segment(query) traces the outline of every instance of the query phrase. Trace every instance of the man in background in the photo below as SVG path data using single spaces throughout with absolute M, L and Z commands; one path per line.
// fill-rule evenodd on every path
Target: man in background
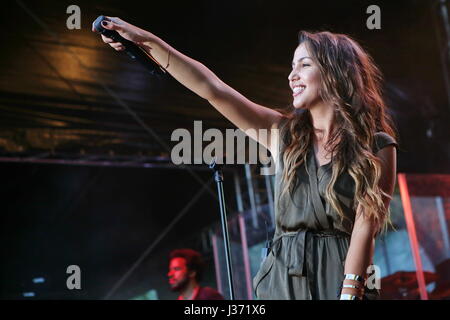
M 212 288 L 199 286 L 206 266 L 200 253 L 191 249 L 177 249 L 170 252 L 169 270 L 168 274 L 171 290 L 179 293 L 178 300 L 224 300 L 223 296 L 216 290 Z

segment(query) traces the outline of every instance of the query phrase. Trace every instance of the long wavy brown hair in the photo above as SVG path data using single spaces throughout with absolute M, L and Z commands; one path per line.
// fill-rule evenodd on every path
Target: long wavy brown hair
M 384 207 L 383 196 L 392 197 L 382 191 L 379 185 L 381 173 L 380 159 L 373 153 L 374 137 L 375 132 L 383 131 L 396 138 L 393 123 L 389 115 L 381 92 L 382 75 L 370 56 L 356 41 L 346 35 L 327 32 L 312 32 L 300 31 L 299 36 L 299 45 L 305 43 L 310 54 L 319 67 L 321 78 L 321 86 L 319 93 L 322 100 L 331 104 L 335 109 L 334 122 L 325 149 L 332 156 L 332 175 L 326 190 L 326 198 L 341 217 L 341 222 L 345 217 L 334 189 L 335 181 L 346 170 L 355 182 L 355 194 L 353 204 L 355 213 L 358 205 L 362 206 L 364 215 L 376 223 L 378 233 L 389 220 L 389 209 Z M 281 196 L 287 192 L 292 193 L 296 183 L 296 171 L 306 160 L 308 150 L 313 140 L 314 130 L 309 110 L 299 113 L 295 110 L 286 114 L 288 119 L 280 131 L 281 137 L 288 137 L 285 146 L 281 152 L 283 158 L 282 189 Z

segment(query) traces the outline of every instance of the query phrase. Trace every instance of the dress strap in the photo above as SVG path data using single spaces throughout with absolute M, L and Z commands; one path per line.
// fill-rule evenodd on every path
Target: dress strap
M 319 193 L 317 181 L 317 170 L 313 152 L 310 148 L 309 152 L 307 170 L 309 178 L 309 185 L 313 207 L 314 207 L 314 212 L 317 219 L 322 228 L 326 230 L 330 229 L 328 219 Z

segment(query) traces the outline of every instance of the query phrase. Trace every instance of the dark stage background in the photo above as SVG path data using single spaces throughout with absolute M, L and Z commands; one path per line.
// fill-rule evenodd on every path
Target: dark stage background
M 193 128 L 193 120 L 203 120 L 204 128 L 234 128 L 214 108 L 170 77 L 158 80 L 150 76 L 137 64 L 102 43 L 99 36 L 91 32 L 91 22 L 100 14 L 116 16 L 151 31 L 180 51 L 205 64 L 227 83 L 255 102 L 274 108 L 287 107 L 292 100 L 287 78 L 299 30 L 327 30 L 349 34 L 359 41 L 372 55 L 386 77 L 385 95 L 399 132 L 398 170 L 404 173 L 449 173 L 449 103 L 444 81 L 445 68 L 440 60 L 444 41 L 442 24 L 438 14 L 437 1 L 413 0 L 379 1 L 152 1 L 5 1 L 1 12 L 0 95 L 0 150 L 1 250 L 0 299 L 21 299 L 24 291 L 35 291 L 40 299 L 130 299 L 155 287 L 161 299 L 175 298 L 166 285 L 167 255 L 171 249 L 181 246 L 201 247 L 199 234 L 219 221 L 218 202 L 209 192 L 205 192 L 119 287 L 114 287 L 145 251 L 202 187 L 186 170 L 160 166 L 145 168 L 140 164 L 158 162 L 170 153 L 170 135 L 175 128 Z M 82 269 L 83 289 L 71 291 L 66 288 L 66 266 L 77 264 Z M 366 8 L 374 3 L 381 7 L 381 30 L 368 30 Z M 74 3 L 81 8 L 81 30 L 68 30 L 66 8 Z M 203 181 L 209 181 L 212 174 L 198 165 L 192 167 Z M 233 186 L 230 178 L 226 188 L 229 205 L 234 209 Z M 33 284 L 31 280 L 39 275 L 46 278 L 44 285 Z M 207 282 L 214 285 L 212 260 Z M 143 122 L 138 122 L 123 105 L 132 109 Z M 91 161 L 89 166 L 73 164 L 78 160 Z M 61 160 L 70 160 L 72 165 L 55 163 Z M 114 166 L 101 166 L 101 161 L 109 161 Z M 165 147 L 151 133 L 157 133 Z M 118 167 L 131 162 L 131 167 Z

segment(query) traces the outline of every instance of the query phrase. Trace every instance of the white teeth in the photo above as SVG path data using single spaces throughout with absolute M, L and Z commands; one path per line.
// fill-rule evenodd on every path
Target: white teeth
M 303 86 L 298 86 L 293 88 L 293 93 L 296 93 L 304 91 L 305 87 Z

